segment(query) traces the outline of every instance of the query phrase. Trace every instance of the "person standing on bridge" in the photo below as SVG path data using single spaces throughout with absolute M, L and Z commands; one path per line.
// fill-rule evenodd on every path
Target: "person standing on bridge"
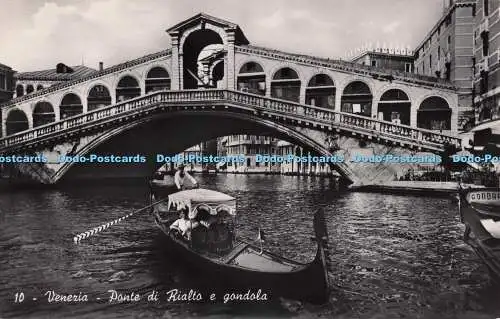
M 174 182 L 178 190 L 182 190 L 184 187 L 184 182 L 186 177 L 190 180 L 194 187 L 198 187 L 198 184 L 196 180 L 187 172 L 185 172 L 185 166 L 182 162 L 177 168 L 177 172 L 175 174 L 174 178 Z

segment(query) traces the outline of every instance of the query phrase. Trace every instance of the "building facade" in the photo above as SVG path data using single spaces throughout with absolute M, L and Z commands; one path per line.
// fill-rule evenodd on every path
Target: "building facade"
M 279 166 L 274 163 L 263 163 L 257 160 L 256 155 L 272 155 L 277 154 L 277 144 L 278 140 L 274 138 L 265 136 L 243 135 L 231 135 L 220 139 L 220 145 L 218 148 L 221 156 L 244 156 L 244 161 L 243 163 L 229 161 L 225 167 L 227 172 L 232 173 L 275 173 L 279 172 Z
M 420 43 L 415 50 L 415 57 L 414 68 L 416 73 L 446 79 L 452 82 L 457 87 L 459 112 L 458 117 L 458 127 L 462 130 L 470 128 L 474 123 L 473 92 L 472 82 L 474 69 L 473 50 L 473 39 L 474 21 L 477 10 L 475 0 L 449 0 L 442 16 Z M 437 118 L 445 112 L 439 110 L 439 105 L 434 105 Z
M 331 170 L 330 166 L 323 163 L 302 163 L 298 161 L 290 161 L 267 163 L 257 161 L 256 154 L 274 156 L 286 159 L 289 155 L 302 156 L 312 155 L 301 147 L 289 142 L 270 137 L 249 135 L 231 135 L 219 139 L 218 156 L 244 156 L 244 161 L 239 163 L 229 162 L 222 167 L 225 172 L 232 173 L 244 173 L 248 174 L 255 173 L 265 173 L 291 175 L 339 175 Z
M 474 77 L 474 83 L 475 99 L 474 99 L 476 123 L 478 124 L 482 122 L 500 118 L 500 101 L 499 97 L 500 91 L 500 76 L 499 72 L 500 50 L 500 0 L 477 0 L 476 14 L 474 20 L 474 58 L 475 62 Z
M 14 86 L 14 72 L 11 67 L 8 66 L 3 64 L 0 64 L 0 103 L 10 100 L 13 96 Z
M 15 73 L 15 97 L 20 97 L 60 83 L 79 79 L 87 77 L 98 72 L 97 70 L 84 66 L 75 66 L 71 67 L 59 62 L 54 69 L 43 70 L 39 71 L 25 72 Z M 103 66 L 102 62 L 98 65 L 102 72 Z
M 408 73 L 413 72 L 414 56 L 412 50 L 400 48 L 399 49 L 378 47 L 373 48 L 369 47 L 361 50 L 357 53 L 348 57 L 348 59 L 352 62 L 364 65 L 402 72 L 406 72 Z
M 13 95 L 14 87 L 14 72 L 11 67 L 8 66 L 3 64 L 0 64 L 0 103 L 8 101 L 8 100 L 12 99 Z M 3 120 L 1 114 L 0 116 L 0 120 Z M 3 136 L 1 132 L 0 136 Z
M 181 153 L 176 155 L 180 156 L 185 159 L 190 159 L 188 158 L 203 156 L 203 143 L 202 143 L 195 145 L 185 150 Z M 186 164 L 186 168 L 188 171 L 197 172 L 202 172 L 203 170 L 203 163 L 198 163 L 195 161 L 190 161 Z M 175 163 L 177 164 L 172 166 L 177 167 L 179 163 Z
M 288 175 L 331 175 L 338 176 L 338 173 L 331 169 L 330 165 L 323 163 L 305 162 L 303 163 L 298 161 L 294 162 L 295 161 L 287 162 L 280 163 L 277 165 L 281 174 Z M 277 143 L 277 153 L 279 156 L 286 157 L 291 154 L 300 157 L 312 155 L 301 147 L 286 141 L 279 140 Z

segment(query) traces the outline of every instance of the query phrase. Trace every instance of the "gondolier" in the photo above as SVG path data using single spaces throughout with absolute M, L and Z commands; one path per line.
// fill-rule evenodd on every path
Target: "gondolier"
M 197 181 L 187 172 L 185 170 L 185 166 L 182 162 L 177 168 L 177 172 L 175 174 L 174 178 L 174 182 L 178 190 L 182 190 L 184 186 L 184 182 L 186 177 L 190 180 L 194 187 L 197 187 L 198 185 Z
M 313 226 L 315 235 L 314 240 L 317 244 L 316 254 L 313 260 L 306 264 L 285 258 L 263 249 L 263 247 L 236 235 L 236 199 L 230 195 L 212 190 L 199 188 L 176 192 L 168 195 L 166 205 L 157 204 L 153 209 L 153 215 L 156 224 L 166 236 L 165 245 L 170 255 L 188 268 L 192 268 L 208 277 L 214 278 L 219 286 L 223 282 L 228 289 L 245 290 L 255 287 L 270 292 L 275 296 L 307 301 L 313 303 L 326 303 L 329 299 L 329 279 L 328 272 L 330 261 L 328 254 L 328 236 L 323 211 L 318 211 L 314 216 Z M 183 227 L 187 230 L 191 223 L 203 226 L 191 228 L 191 236 L 187 238 L 179 236 L 175 232 L 171 232 L 171 228 Z M 263 233 L 259 232 L 259 242 L 263 241 Z M 187 210 L 187 220 L 183 211 Z

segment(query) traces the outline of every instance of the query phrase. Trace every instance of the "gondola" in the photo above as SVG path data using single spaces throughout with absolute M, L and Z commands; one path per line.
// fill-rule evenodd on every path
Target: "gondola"
M 304 264 L 277 255 L 262 249 L 262 243 L 252 242 L 236 236 L 236 199 L 228 195 L 214 190 L 197 188 L 172 193 L 172 188 L 162 181 L 151 182 L 152 200 L 157 201 L 165 199 L 152 207 L 155 223 L 165 235 L 165 241 L 169 253 L 185 265 L 196 268 L 197 272 L 223 281 L 232 288 L 260 290 L 267 293 L 270 298 L 278 296 L 318 304 L 327 302 L 329 293 L 328 266 L 328 236 L 323 212 L 319 211 L 314 216 L 315 241 L 317 245 L 316 254 L 312 262 Z M 179 217 L 179 212 L 187 214 L 186 221 L 191 226 L 189 231 L 184 234 L 170 227 Z
M 458 203 L 461 220 L 465 225 L 464 241 L 473 248 L 476 253 L 483 261 L 487 266 L 493 279 L 500 283 L 500 188 L 464 189 L 460 188 L 458 193 L 459 199 Z

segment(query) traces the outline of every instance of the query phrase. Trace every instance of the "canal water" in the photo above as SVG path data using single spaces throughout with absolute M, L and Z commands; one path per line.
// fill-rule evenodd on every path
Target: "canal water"
M 177 289 L 184 292 L 203 287 L 203 279 L 188 272 L 163 249 L 161 232 L 156 229 L 147 213 L 140 214 L 76 245 L 71 241 L 74 235 L 143 207 L 148 203 L 147 188 L 144 181 L 84 184 L 78 183 L 55 190 L 21 191 L 0 194 L 0 318 L 239 318 L 313 318 L 489 318 L 500 317 L 499 290 L 489 282 L 487 270 L 473 253 L 462 241 L 463 227 L 458 220 L 456 203 L 447 198 L 384 195 L 363 193 L 335 192 L 330 179 L 316 177 L 218 175 L 198 177 L 201 186 L 229 193 L 238 199 L 240 234 L 254 239 L 260 227 L 266 235 L 265 248 L 303 262 L 309 261 L 314 255 L 315 244 L 311 241 L 313 212 L 320 206 L 325 208 L 330 238 L 330 248 L 333 264 L 328 271 L 335 288 L 327 305 L 316 306 L 291 300 L 277 299 L 270 302 L 250 301 L 237 304 L 220 301 L 203 303 L 148 301 L 145 297 L 155 289 L 164 300 L 166 291 Z M 127 303 L 109 303 L 110 290 L 140 294 L 141 301 Z M 88 301 L 66 303 L 48 302 L 47 290 L 61 294 L 75 294 L 82 300 L 86 294 Z

